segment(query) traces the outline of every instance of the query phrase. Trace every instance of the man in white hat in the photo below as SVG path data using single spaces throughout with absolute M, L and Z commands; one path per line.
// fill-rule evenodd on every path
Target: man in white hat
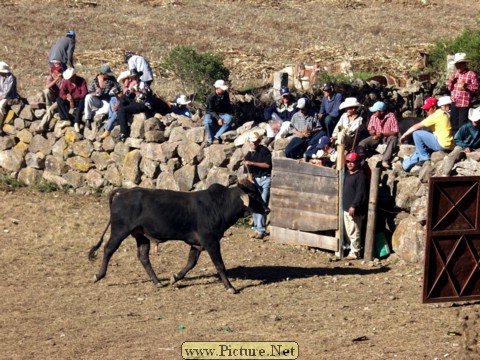
M 80 132 L 80 122 L 81 122 L 85 104 L 85 98 L 88 92 L 86 80 L 82 77 L 76 75 L 76 70 L 73 68 L 69 68 L 63 72 L 64 82 L 63 80 L 57 100 L 59 114 L 61 120 L 68 120 L 70 111 L 74 111 L 74 125 L 75 131 Z
M 208 96 L 206 103 L 206 114 L 204 118 L 204 122 L 207 138 L 209 144 L 216 143 L 221 143 L 221 135 L 230 129 L 231 124 L 233 120 L 232 109 L 228 92 L 228 86 L 224 80 L 217 80 L 214 84 L 214 92 Z
M 454 132 L 467 121 L 469 108 L 471 106 L 473 94 L 478 91 L 479 87 L 477 76 L 474 71 L 469 69 L 467 65 L 471 60 L 467 58 L 466 53 L 456 53 L 454 57 L 454 62 L 456 70 L 453 74 L 450 75 L 448 83 L 448 88 L 451 93 L 451 101 L 452 99 L 450 118 L 452 129 Z
M 340 105 L 339 110 L 346 110 L 341 116 L 333 131 L 331 141 L 337 144 L 345 144 L 346 149 L 351 150 L 357 146 L 360 141 L 364 138 L 363 133 L 365 129 L 363 125 L 363 119 L 358 110 L 362 106 L 355 97 L 347 97 Z
M 267 147 L 260 144 L 262 137 L 253 131 L 248 138 L 250 146 L 250 151 L 245 155 L 243 164 L 249 180 L 252 181 L 260 192 L 263 200 L 268 204 L 270 194 L 271 182 L 272 157 L 270 151 Z M 251 238 L 259 239 L 263 239 L 266 231 L 266 215 L 254 213 L 253 216 L 254 224 L 253 228 L 255 231 Z
M 3 129 L 2 131 L 3 124 L 6 114 L 6 109 L 9 100 L 17 99 L 19 96 L 17 90 L 17 86 L 16 77 L 12 74 L 9 66 L 4 62 L 0 60 L 0 134 L 3 134 Z
M 454 164 L 461 160 L 468 153 L 480 148 L 480 107 L 469 109 L 468 117 L 469 121 L 465 124 L 461 126 L 454 136 L 455 147 L 445 159 L 442 169 L 442 176 L 449 176 L 453 168 Z
M 182 94 L 177 97 L 176 98 L 173 103 L 169 103 L 172 112 L 177 115 L 181 115 L 190 118 L 192 118 L 192 114 L 189 108 L 188 107 L 191 102 L 192 101 L 187 98 L 187 96 Z

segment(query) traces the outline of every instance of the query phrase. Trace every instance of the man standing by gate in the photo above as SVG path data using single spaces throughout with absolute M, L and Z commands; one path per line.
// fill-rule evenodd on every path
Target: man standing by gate
M 248 138 L 250 145 L 250 151 L 244 156 L 244 165 L 248 175 L 248 179 L 254 183 L 260 192 L 263 200 L 268 204 L 270 194 L 271 180 L 272 158 L 270 150 L 266 147 L 260 144 L 261 138 L 257 133 L 252 133 Z M 252 236 L 252 238 L 259 239 L 263 239 L 266 231 L 266 215 L 254 213 L 253 216 L 255 233 Z

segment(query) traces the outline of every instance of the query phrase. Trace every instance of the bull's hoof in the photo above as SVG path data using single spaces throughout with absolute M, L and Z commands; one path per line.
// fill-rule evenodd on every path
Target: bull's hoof
M 232 288 L 228 288 L 227 291 L 229 294 L 237 294 L 238 292 L 235 288 L 231 287 Z
M 174 273 L 170 278 L 170 285 L 174 285 L 178 280 L 176 275 Z
M 157 282 L 153 284 L 158 288 L 162 287 L 162 286 L 160 282 Z

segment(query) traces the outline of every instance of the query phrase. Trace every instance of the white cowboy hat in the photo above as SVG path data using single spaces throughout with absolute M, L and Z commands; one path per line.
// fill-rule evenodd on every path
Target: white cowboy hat
M 450 96 L 443 96 L 439 98 L 437 104 L 439 106 L 448 105 L 452 103 Z
M 190 101 L 186 96 L 187 95 L 180 95 L 176 98 L 175 102 L 176 104 L 181 105 L 187 105 L 191 103 L 191 99 Z
M 130 77 L 130 71 L 128 70 L 124 70 L 126 71 L 122 71 L 119 75 L 117 79 L 117 82 L 121 83 L 124 80 Z
M 10 68 L 5 62 L 1 61 L 0 64 L 0 73 L 8 74 L 11 73 L 11 69 Z
M 76 74 L 76 72 L 75 68 L 70 68 L 66 69 L 63 73 L 63 77 L 65 80 L 69 80 L 72 76 Z
M 468 119 L 474 122 L 478 122 L 476 121 L 480 120 L 480 107 L 476 107 L 478 108 L 470 108 L 469 111 L 468 115 Z
M 470 62 L 471 60 L 466 57 L 468 56 L 464 53 L 456 53 L 454 56 L 454 64 L 461 63 Z
M 339 109 L 341 110 L 347 108 L 355 107 L 359 107 L 363 105 L 361 104 L 360 104 L 356 98 L 352 97 L 348 97 L 340 104 Z
M 256 142 L 261 140 L 262 139 L 262 135 L 261 137 L 258 133 L 255 132 L 253 132 L 249 134 L 248 139 L 251 142 Z
M 218 80 L 214 83 L 214 87 L 217 88 L 219 88 L 225 91 L 228 90 L 228 86 L 226 84 L 224 80 Z

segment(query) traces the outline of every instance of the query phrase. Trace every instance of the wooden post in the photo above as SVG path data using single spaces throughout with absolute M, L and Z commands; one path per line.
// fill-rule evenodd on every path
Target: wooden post
M 376 213 L 377 207 L 378 189 L 380 176 L 380 172 L 381 172 L 379 168 L 372 169 L 369 195 L 368 216 L 367 223 L 365 245 L 364 258 L 367 262 L 373 260 L 373 249 L 375 240 L 376 226 Z
M 345 145 L 344 144 L 341 144 L 337 145 L 337 159 L 336 166 L 337 170 L 340 170 L 344 168 L 345 149 Z
M 337 147 L 337 158 L 336 167 L 339 172 L 338 197 L 338 221 L 338 228 L 336 231 L 335 237 L 338 239 L 338 251 L 334 254 L 341 259 L 343 258 L 343 248 L 344 234 L 343 207 L 343 195 L 344 165 L 344 155 L 345 145 L 340 143 Z
M 280 94 L 280 90 L 282 86 L 288 86 L 288 73 L 279 71 L 274 73 L 274 81 L 273 85 L 274 93 L 274 99 L 277 100 L 281 98 Z

